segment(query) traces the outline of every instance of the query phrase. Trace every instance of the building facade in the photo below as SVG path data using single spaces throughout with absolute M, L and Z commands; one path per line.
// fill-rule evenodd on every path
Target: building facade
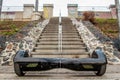
M 99 18 L 108 19 L 112 19 L 112 15 L 110 11 L 94 11 L 95 15 L 95 18 Z M 83 13 L 86 11 L 78 11 L 78 17 L 81 18 L 83 17 Z
M 11 9 L 13 10 L 3 10 L 1 14 L 1 20 L 6 20 L 9 21 L 7 20 L 18 21 L 31 21 L 40 19 L 43 14 L 43 12 L 42 11 L 36 12 L 34 10 L 34 5 L 32 4 L 24 4 L 24 5 L 23 9 L 19 10 L 15 9 L 17 10 Z
M 24 6 L 21 10 L 19 9 L 14 10 L 14 9 L 9 10 L 9 8 L 6 8 L 8 9 L 2 11 L 1 16 L 1 20 L 6 20 L 21 21 L 30 21 L 37 20 L 41 18 L 41 16 L 45 18 L 45 19 L 49 19 L 49 18 L 53 17 L 53 8 L 54 8 L 53 4 L 44 4 L 43 6 L 43 10 L 41 11 L 35 12 L 34 7 L 34 5 L 32 4 L 24 4 Z M 108 10 L 104 10 L 100 11 L 102 10 L 96 10 L 98 11 L 93 10 L 95 13 L 95 17 L 97 18 L 112 19 L 116 19 L 117 17 L 116 13 L 116 9 L 115 5 L 110 5 L 109 9 Z M 89 11 L 84 9 L 82 11 L 78 9 L 78 4 L 69 4 L 67 5 L 68 11 L 68 17 L 72 18 L 75 17 L 73 18 L 78 18 L 78 17 L 82 18 L 83 15 L 82 15 L 85 11 Z

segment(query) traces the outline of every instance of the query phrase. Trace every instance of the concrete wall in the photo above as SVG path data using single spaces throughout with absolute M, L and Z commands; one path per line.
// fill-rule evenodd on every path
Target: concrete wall
M 78 9 L 77 11 L 78 7 L 78 4 L 69 4 L 67 5 L 68 11 L 68 17 L 73 17 L 77 18 L 78 16 Z
M 43 16 L 45 19 L 49 19 L 49 18 L 53 17 L 53 4 L 44 4 L 43 7 Z
M 15 17 L 14 21 L 22 21 L 23 19 L 23 12 L 15 12 Z
M 113 19 L 117 19 L 117 10 L 116 12 L 117 8 L 116 10 L 116 5 L 110 5 L 109 8 L 111 10 L 111 14 Z
M 114 7 L 115 8 L 111 8 L 111 14 L 113 19 L 117 19 L 116 8 Z
M 32 16 L 33 12 L 34 5 L 32 4 L 24 4 L 24 7 L 23 18 L 24 21 L 31 21 Z

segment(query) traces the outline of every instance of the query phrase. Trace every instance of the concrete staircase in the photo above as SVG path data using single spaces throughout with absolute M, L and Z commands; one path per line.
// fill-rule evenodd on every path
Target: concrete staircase
M 62 35 L 67 37 L 63 37 L 62 40 L 65 43 L 62 43 L 62 53 L 59 53 L 58 48 L 58 18 L 52 18 L 50 21 L 50 22 L 44 30 L 40 37 L 39 38 L 36 44 L 36 46 L 33 51 L 32 54 L 33 57 L 52 57 L 50 58 L 59 57 L 75 58 L 84 57 L 89 57 L 89 55 L 87 51 L 86 52 L 86 47 L 82 41 L 82 40 L 78 34 L 76 29 L 75 28 L 72 24 L 69 18 L 62 18 L 62 26 L 63 28 L 62 33 L 63 31 Z M 14 71 L 14 67 L 12 66 L 0 66 L 0 80 L 119 80 L 120 78 L 120 65 L 107 65 L 107 70 L 105 75 L 103 76 L 95 76 L 94 72 L 93 71 L 91 72 L 88 71 L 84 72 L 74 71 L 66 69 L 54 69 L 47 71 L 29 72 L 25 73 L 28 74 L 24 77 L 20 77 L 16 76 L 15 72 Z M 65 52 L 65 51 L 69 51 L 70 52 Z M 53 52 L 50 50 L 54 50 Z M 56 37 L 53 36 L 55 35 Z M 52 43 L 55 42 L 54 44 Z M 76 36 L 78 37 L 75 37 Z M 65 44 L 66 43 L 68 44 Z M 76 44 L 77 43 L 79 44 Z M 38 50 L 40 51 L 37 51 Z M 84 51 L 81 51 L 82 50 Z M 42 52 L 43 51 L 45 52 Z
M 39 38 L 37 42 L 36 41 L 36 46 L 33 51 L 32 53 L 31 51 L 32 57 L 47 58 L 84 58 L 89 57 L 89 53 L 87 51 L 86 47 L 76 29 L 72 24 L 71 20 L 68 18 L 62 18 L 62 38 L 60 39 L 62 39 L 61 43 L 63 44 L 59 44 L 59 18 L 52 18 L 49 23 L 45 28 Z M 59 50 L 60 48 L 58 47 L 63 47 L 61 48 L 63 49 Z

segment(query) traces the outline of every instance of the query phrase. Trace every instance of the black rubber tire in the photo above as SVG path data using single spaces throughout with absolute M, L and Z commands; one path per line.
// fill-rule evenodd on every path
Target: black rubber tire
M 12 58 L 11 66 L 12 65 L 14 64 L 14 59 L 15 55 L 16 54 L 12 55 L 11 59 Z
M 104 75 L 105 71 L 106 73 L 106 64 L 102 65 L 101 66 L 97 72 L 95 73 L 97 76 L 101 76 Z
M 26 74 L 24 73 L 23 73 L 22 69 L 21 69 L 19 64 L 18 63 L 14 63 L 14 69 L 15 73 L 19 76 L 24 76 Z

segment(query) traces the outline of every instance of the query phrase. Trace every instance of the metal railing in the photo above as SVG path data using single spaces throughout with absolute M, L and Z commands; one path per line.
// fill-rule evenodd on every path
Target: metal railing
M 61 19 L 61 15 L 59 16 L 59 20 L 58 33 L 58 52 L 61 53 L 62 53 L 62 30 Z
M 59 25 L 59 29 L 58 36 L 58 52 L 61 53 L 62 53 L 62 25 Z

